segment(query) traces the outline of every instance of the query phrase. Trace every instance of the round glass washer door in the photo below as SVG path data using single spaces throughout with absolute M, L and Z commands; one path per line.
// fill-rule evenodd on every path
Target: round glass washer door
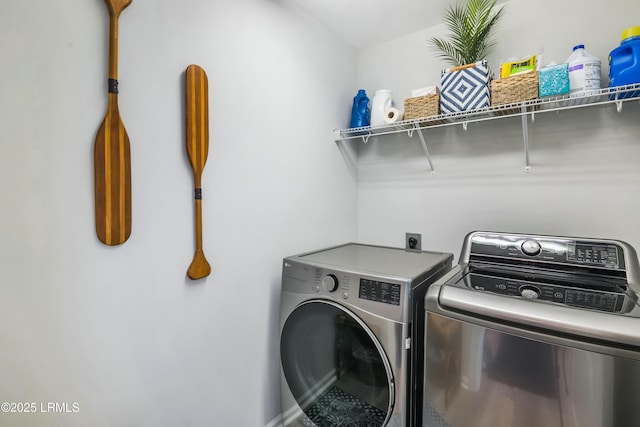
M 368 427 L 384 426 L 390 416 L 394 401 L 393 377 L 388 360 L 377 338 L 362 320 L 339 304 L 324 300 L 311 300 L 297 306 L 288 317 L 283 327 L 280 344 L 282 368 L 290 391 L 304 413 L 300 418 L 300 425 Z

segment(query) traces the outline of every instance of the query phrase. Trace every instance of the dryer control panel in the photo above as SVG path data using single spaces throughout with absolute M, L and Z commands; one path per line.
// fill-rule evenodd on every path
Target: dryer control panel
M 402 294 L 402 285 L 398 283 L 393 283 L 386 281 L 362 277 L 355 277 L 351 274 L 340 272 L 327 272 L 323 269 L 316 267 L 315 272 L 316 283 L 315 290 L 318 292 L 323 291 L 326 293 L 339 295 L 344 300 L 354 297 L 364 300 L 399 306 L 401 302 Z
M 296 260 L 285 259 L 283 265 L 282 295 L 298 295 L 310 299 L 317 299 L 330 300 L 348 306 L 357 308 L 397 322 L 410 321 L 411 312 L 409 302 L 411 301 L 412 283 L 408 281 L 398 280 L 394 278 L 377 276 L 326 268 L 319 266 L 315 266 Z
M 359 286 L 359 298 L 372 301 L 395 305 L 400 305 L 401 293 L 401 285 L 397 284 L 380 281 L 361 278 Z

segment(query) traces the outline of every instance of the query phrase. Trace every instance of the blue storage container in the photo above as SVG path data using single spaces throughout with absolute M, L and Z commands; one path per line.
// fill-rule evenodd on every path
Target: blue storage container
M 354 99 L 350 124 L 350 127 L 353 128 L 361 127 L 370 125 L 370 102 L 368 98 L 364 89 L 360 89 Z
M 609 64 L 610 68 L 609 75 L 610 80 L 609 87 L 625 86 L 640 83 L 640 25 L 626 29 L 622 34 L 622 40 L 620 46 L 611 51 L 609 58 Z M 620 98 L 635 96 L 640 96 L 640 91 L 636 91 L 631 93 L 629 92 L 619 95 Z

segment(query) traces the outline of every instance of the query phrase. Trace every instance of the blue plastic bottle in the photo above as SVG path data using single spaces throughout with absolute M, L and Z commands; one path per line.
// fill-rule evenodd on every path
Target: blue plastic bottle
M 361 127 L 370 125 L 370 101 L 366 94 L 365 89 L 360 89 L 354 99 L 352 110 L 351 120 L 350 125 L 351 128 Z
M 620 46 L 611 51 L 609 58 L 609 64 L 610 68 L 609 75 L 610 80 L 609 87 L 630 85 L 640 83 L 640 26 L 625 29 L 622 34 L 622 40 Z M 621 93 L 619 97 L 622 98 L 640 95 L 640 91 Z

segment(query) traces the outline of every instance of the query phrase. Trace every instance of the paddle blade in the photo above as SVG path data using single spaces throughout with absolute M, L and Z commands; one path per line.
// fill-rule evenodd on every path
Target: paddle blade
M 94 150 L 95 207 L 96 229 L 97 236 L 102 243 L 113 246 L 124 243 L 130 237 L 132 220 L 131 209 L 131 183 L 130 142 L 117 108 L 117 104 L 111 100 L 108 111 L 95 139 Z M 116 96 L 112 94 L 108 96 Z
M 186 142 L 188 155 L 196 181 L 198 181 L 206 163 L 208 155 L 209 144 L 208 101 L 208 79 L 204 70 L 198 65 L 193 64 L 187 67 L 186 74 Z M 199 181 L 195 184 L 199 187 Z
M 188 269 L 187 274 L 190 279 L 195 280 L 203 278 L 209 275 L 211 271 L 211 268 L 205 257 L 205 256 L 202 250 L 197 250 L 191 263 Z

